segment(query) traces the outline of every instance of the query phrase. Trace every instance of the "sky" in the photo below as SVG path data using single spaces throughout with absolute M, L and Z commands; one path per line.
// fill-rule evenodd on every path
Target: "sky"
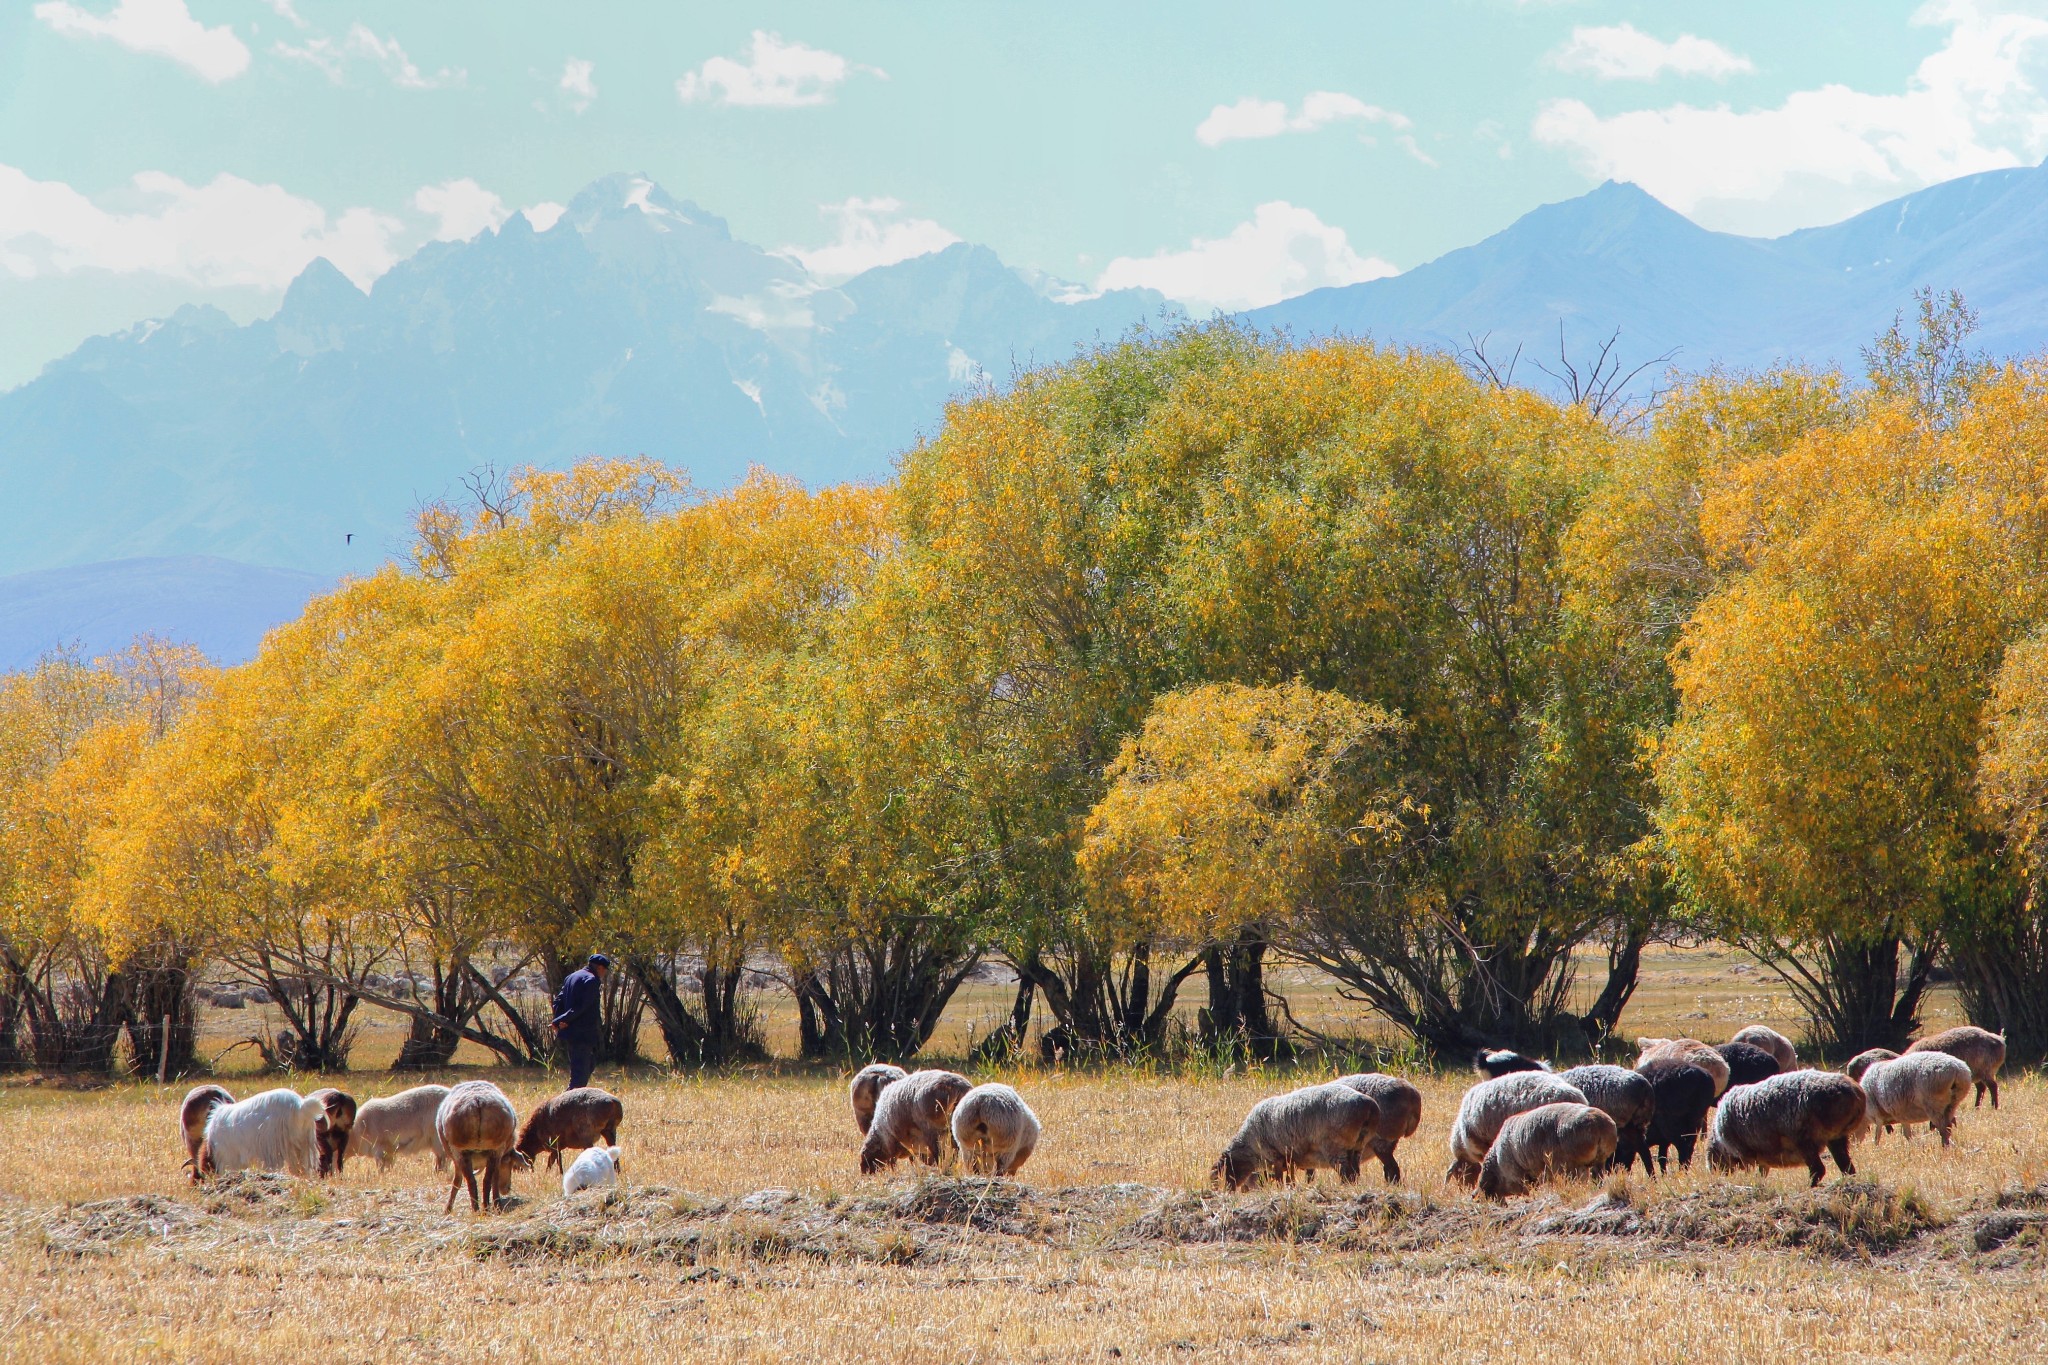
M 244 320 L 273 312 L 291 278 L 322 254 L 363 287 L 429 239 L 469 237 L 523 211 L 543 226 L 580 187 L 609 172 L 637 171 L 728 220 L 735 236 L 790 253 L 825 282 L 965 239 L 1084 291 L 1150 285 L 1205 314 L 1406 270 L 1611 178 L 1632 181 L 1708 228 L 1765 236 L 1835 220 L 1931 183 L 2048 156 L 2048 0 L 1807 0 L 1683 5 L 1564 0 L 1338 0 L 1332 3 L 850 3 L 812 4 L 334 0 L 0 0 L 0 390 L 23 382 L 85 338 L 202 301 Z

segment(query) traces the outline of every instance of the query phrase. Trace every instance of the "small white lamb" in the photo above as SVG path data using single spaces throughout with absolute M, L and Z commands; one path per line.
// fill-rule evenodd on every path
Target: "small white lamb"
M 582 1152 L 563 1174 L 563 1192 L 565 1196 L 573 1195 L 583 1190 L 609 1187 L 617 1184 L 620 1164 L 620 1147 L 590 1147 Z

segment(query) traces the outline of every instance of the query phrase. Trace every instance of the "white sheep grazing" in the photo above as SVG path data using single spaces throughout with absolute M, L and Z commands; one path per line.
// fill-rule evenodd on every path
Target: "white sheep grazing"
M 1478 1180 L 1485 1157 L 1507 1118 L 1545 1105 L 1563 1102 L 1587 1105 L 1587 1097 L 1580 1089 L 1547 1072 L 1525 1070 L 1475 1084 L 1464 1095 L 1449 1139 L 1451 1162 L 1445 1178 L 1471 1185 Z
M 319 1168 L 318 1124 L 325 1113 L 324 1101 L 281 1088 L 264 1092 L 241 1102 L 213 1107 L 208 1117 L 197 1164 L 201 1175 L 249 1170 L 282 1170 L 302 1178 L 315 1178 Z
M 863 1136 L 869 1131 L 880 1093 L 887 1086 L 902 1079 L 908 1074 L 903 1068 L 883 1063 L 875 1063 L 865 1067 L 853 1077 L 849 1087 L 849 1096 L 856 1123 Z
M 1878 1127 L 1872 1138 L 1877 1141 L 1896 1124 L 1910 1137 L 1910 1124 L 1923 1121 L 1939 1134 L 1943 1146 L 1949 1146 L 1957 1111 L 1973 1089 L 1973 1073 L 1968 1063 L 1947 1053 L 1927 1051 L 1868 1062 L 1858 1078 L 1868 1098 L 1870 1118 Z
M 399 1156 L 428 1151 L 433 1155 L 436 1171 L 446 1170 L 449 1162 L 436 1130 L 436 1115 L 449 1090 L 445 1085 L 421 1085 L 395 1095 L 371 1100 L 360 1105 L 351 1137 L 352 1149 L 376 1161 L 380 1171 L 388 1171 Z
M 566 1197 L 586 1189 L 610 1187 L 618 1183 L 620 1160 L 620 1147 L 591 1147 L 583 1151 L 563 1174 L 563 1192 Z
M 1511 1116 L 1503 1124 L 1483 1163 L 1478 1187 L 1487 1198 L 1497 1199 L 1523 1194 L 1549 1175 L 1588 1171 L 1610 1162 L 1617 1148 L 1618 1133 L 1614 1118 L 1599 1108 L 1565 1102 L 1550 1104 Z
M 1781 1073 L 1799 1069 L 1799 1065 L 1796 1046 L 1789 1038 L 1768 1027 L 1760 1025 L 1749 1025 L 1732 1035 L 1731 1042 L 1749 1044 L 1772 1054 L 1778 1061 Z
M 1292 1182 L 1297 1174 L 1313 1175 L 1318 1169 L 1334 1169 L 1344 1184 L 1357 1181 L 1362 1154 L 1376 1138 L 1381 1114 L 1374 1098 L 1338 1081 L 1300 1088 L 1255 1104 L 1212 1168 L 1212 1178 L 1233 1192 L 1247 1189 L 1266 1179 Z
M 965 1077 L 950 1071 L 932 1069 L 915 1072 L 881 1089 L 871 1125 L 860 1153 L 861 1174 L 874 1174 L 908 1156 L 930 1165 L 939 1166 L 951 1137 L 950 1122 L 955 1105 L 974 1087 Z
M 1032 1154 L 1041 1132 L 1040 1122 L 1016 1090 L 1005 1084 L 991 1083 L 974 1087 L 954 1107 L 950 1128 L 966 1168 L 976 1175 L 1013 1176 Z

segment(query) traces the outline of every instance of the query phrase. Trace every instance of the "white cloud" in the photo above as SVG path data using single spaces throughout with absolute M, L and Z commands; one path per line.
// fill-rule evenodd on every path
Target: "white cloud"
M 412 198 L 412 207 L 438 220 L 433 239 L 443 241 L 466 241 L 489 229 L 495 229 L 510 216 L 500 196 L 485 189 L 473 179 L 463 178 L 421 188 Z
M 810 274 L 825 283 L 836 284 L 870 269 L 944 249 L 961 239 L 933 220 L 900 216 L 903 205 L 893 198 L 873 198 L 850 198 L 842 202 L 821 206 L 821 212 L 837 220 L 834 241 L 816 249 L 786 248 L 784 252 L 801 262 Z
M 1586 73 L 1604 80 L 1652 81 L 1667 73 L 1684 76 L 1706 76 L 1717 80 L 1755 71 L 1751 60 L 1711 40 L 1686 33 L 1667 43 L 1624 23 L 1610 26 L 1581 26 L 1574 29 L 1569 41 L 1551 59 L 1562 70 Z
M 1343 229 L 1323 223 L 1314 212 L 1280 200 L 1259 205 L 1251 219 L 1220 239 L 1196 239 L 1186 250 L 1163 250 L 1148 257 L 1121 257 L 1111 261 L 1095 282 L 1098 291 L 1137 287 L 1154 289 L 1197 310 L 1219 309 L 1229 311 L 1262 306 L 1318 288 L 1355 283 L 1398 273 L 1391 264 L 1378 258 L 1360 256 L 1351 246 Z
M 701 67 L 682 76 L 676 83 L 677 96 L 684 102 L 704 102 L 732 106 L 765 107 L 799 107 L 829 103 L 838 87 L 856 70 L 886 79 L 886 73 L 876 68 L 853 65 L 843 56 L 795 42 L 785 42 L 779 35 L 763 30 L 753 31 L 745 63 L 723 56 L 709 58 Z
M 1230 105 L 1216 105 L 1197 127 L 1194 135 L 1203 145 L 1214 147 L 1231 140 L 1269 138 L 1291 132 L 1311 132 L 1336 122 L 1350 120 L 1382 124 L 1404 132 L 1413 125 L 1403 114 L 1376 106 L 1341 92 L 1317 91 L 1306 96 L 1298 110 L 1291 113 L 1284 102 L 1246 97 Z
M 277 55 L 315 65 L 339 85 L 353 61 L 367 62 L 379 68 L 394 85 L 410 89 L 429 89 L 463 85 L 467 81 L 465 69 L 444 67 L 430 77 L 410 58 L 396 38 L 382 38 L 360 22 L 352 24 L 346 36 L 340 40 L 324 35 L 315 36 L 296 47 L 281 41 L 272 48 Z
M 247 287 L 281 291 L 311 260 L 324 255 L 362 288 L 396 263 L 394 240 L 405 231 L 401 220 L 366 208 L 351 208 L 337 215 L 274 184 L 260 185 L 225 173 L 199 187 L 157 171 L 135 175 L 130 209 L 106 209 L 65 183 L 35 180 L 17 168 L 0 165 L 0 271 L 22 278 L 95 270 L 159 275 L 206 287 Z
M 104 16 L 63 0 L 48 0 L 35 6 L 33 14 L 54 31 L 68 36 L 108 38 L 136 52 L 169 57 L 216 85 L 244 73 L 250 65 L 250 51 L 226 24 L 208 29 L 192 17 L 184 0 L 121 0 Z
M 572 109 L 580 115 L 596 100 L 597 92 L 593 77 L 594 65 L 593 61 L 571 57 L 567 61 L 556 87 L 568 100 Z
M 279 16 L 300 29 L 308 28 L 308 23 L 296 10 L 292 0 L 263 0 Z
M 1942 47 L 1921 62 L 1901 94 L 1866 93 L 1837 84 L 1792 93 L 1778 107 L 1738 112 L 1725 104 L 1704 108 L 1683 103 L 1601 117 L 1579 100 L 1555 99 L 1541 107 L 1532 130 L 1539 142 L 1568 152 L 1587 175 L 1633 181 L 1666 203 L 1711 227 L 1770 234 L 1841 218 L 1897 195 L 1964 174 L 2031 163 L 2048 151 L 2048 105 L 2037 79 L 2048 56 L 2048 19 L 1997 10 L 1971 0 L 1949 0 L 1922 8 L 1914 20 L 1950 28 Z
M 526 207 L 522 212 L 536 232 L 545 232 L 553 228 L 567 210 L 565 205 L 551 201 L 545 201 Z

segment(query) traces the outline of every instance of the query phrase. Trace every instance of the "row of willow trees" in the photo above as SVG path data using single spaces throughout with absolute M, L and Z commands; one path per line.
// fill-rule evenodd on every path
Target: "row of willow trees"
M 759 1055 L 751 982 L 766 972 L 794 997 L 806 1057 L 913 1056 L 978 966 L 1004 963 L 1019 984 L 998 1049 L 1043 1034 L 1068 1055 L 1136 1055 L 1165 1045 L 1183 1002 L 1208 1043 L 1271 1054 L 1292 1026 L 1267 977 L 1276 962 L 1317 967 L 1362 1008 L 1441 1054 L 1497 1042 L 1571 1053 L 1615 1030 L 1646 945 L 1667 934 L 1720 935 L 1781 972 L 1827 1046 L 1900 1045 L 1942 963 L 1970 1013 L 2031 1056 L 2048 1045 L 2048 915 L 2039 901 L 2048 787 L 2048 368 L 1991 369 L 1963 354 L 1964 310 L 1926 299 L 1919 335 L 1897 327 L 1872 350 L 1868 383 L 1801 369 L 1685 381 L 1644 424 L 1504 386 L 1440 356 L 1347 343 L 1295 347 L 1219 323 L 1137 336 L 958 404 L 888 486 L 811 490 L 761 473 L 715 497 L 645 460 L 522 474 L 421 514 L 412 558 L 325 595 L 232 670 L 151 641 L 107 661 L 57 657 L 0 685 L 0 1062 L 106 1071 L 124 1031 L 138 1067 L 193 1065 L 191 981 L 201 970 L 265 986 L 285 1020 L 296 1065 L 338 1065 L 363 1007 L 410 1019 L 402 1065 L 440 1065 L 466 1039 L 515 1062 L 546 1055 L 545 1023 L 505 989 L 513 971 L 555 981 L 593 946 L 619 959 L 606 1009 L 619 1052 L 649 1018 L 679 1066 Z

